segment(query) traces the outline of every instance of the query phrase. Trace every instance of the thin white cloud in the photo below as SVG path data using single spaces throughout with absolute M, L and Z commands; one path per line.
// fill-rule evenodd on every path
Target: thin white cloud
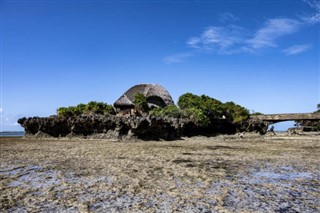
M 295 45 L 285 49 L 282 52 L 286 55 L 295 55 L 306 51 L 311 48 L 311 45 L 309 44 L 306 44 L 302 45 Z
M 266 20 L 257 30 L 253 30 L 245 29 L 239 26 L 233 25 L 215 26 L 211 26 L 205 29 L 197 36 L 190 37 L 186 42 L 186 45 L 196 51 L 186 54 L 178 54 L 165 57 L 164 62 L 168 64 L 182 62 L 193 56 L 197 55 L 197 52 L 201 51 L 209 53 L 228 55 L 244 53 L 259 54 L 262 49 L 271 48 L 280 48 L 281 46 L 279 42 L 280 39 L 298 32 L 302 29 L 312 24 L 320 23 L 320 0 L 305 0 L 314 11 L 309 14 L 299 18 L 294 19 L 292 18 L 274 18 Z M 301 53 L 310 49 L 313 45 L 294 45 L 281 51 L 286 55 L 292 55 Z M 229 22 L 239 20 L 239 18 L 231 13 L 223 13 L 219 15 L 219 21 L 222 23 L 229 21 Z
M 183 62 L 187 59 L 193 56 L 193 54 L 187 53 L 178 53 L 180 54 L 170 55 L 163 58 L 164 63 L 168 64 L 179 63 Z
M 222 23 L 230 22 L 234 22 L 240 20 L 238 19 L 240 18 L 235 15 L 231 13 L 227 12 L 219 14 L 219 21 Z
M 296 20 L 292 19 L 279 18 L 277 19 L 269 19 L 262 28 L 259 29 L 252 38 L 246 41 L 251 48 L 256 49 L 270 47 L 277 47 L 276 40 L 277 39 L 283 36 L 291 34 L 296 32 L 299 28 L 300 23 Z
M 197 37 L 193 37 L 191 38 L 187 41 L 187 45 L 190 47 L 195 48 L 200 48 L 201 39 Z
M 0 108 L 0 113 L 3 112 L 3 108 Z
M 187 41 L 187 45 L 192 48 L 197 48 L 199 49 L 215 51 L 215 52 L 220 53 L 228 52 L 233 48 L 241 43 L 243 39 L 243 29 L 234 25 L 230 25 L 225 27 L 217 26 L 211 26 L 205 29 L 202 34 L 198 37 L 192 37 Z
M 300 27 L 300 22 L 294 19 L 276 18 L 278 19 L 271 19 L 267 20 L 263 26 L 254 33 L 250 35 L 248 31 L 238 26 L 233 25 L 225 26 L 211 26 L 205 29 L 199 37 L 192 37 L 187 41 L 187 45 L 192 48 L 195 48 L 205 50 L 210 50 L 213 52 L 220 54 L 234 54 L 246 52 L 254 53 L 257 49 L 274 47 L 278 47 L 276 40 L 281 37 L 294 33 L 298 31 Z
M 314 0 L 312 1 L 308 0 L 310 1 L 305 1 L 313 10 L 314 8 L 314 12 L 311 14 L 305 16 L 301 18 L 304 21 L 310 24 L 313 24 L 320 23 L 320 1 Z

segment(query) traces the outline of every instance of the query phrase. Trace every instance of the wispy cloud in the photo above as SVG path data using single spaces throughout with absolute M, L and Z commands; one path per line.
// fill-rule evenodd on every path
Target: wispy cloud
M 300 23 L 297 20 L 291 19 L 277 18 L 279 19 L 270 19 L 265 23 L 263 27 L 258 30 L 252 38 L 246 41 L 249 45 L 251 47 L 255 49 L 269 47 L 275 47 L 277 46 L 276 41 L 276 39 L 280 38 L 280 37 L 294 33 L 298 31 Z
M 243 33 L 244 35 L 243 29 L 234 25 L 230 25 L 225 27 L 217 26 L 211 26 L 205 29 L 202 34 L 198 37 L 192 37 L 187 41 L 187 45 L 192 48 L 194 48 L 214 51 L 218 53 L 222 53 L 229 52 L 229 50 L 242 43 L 243 37 Z
M 210 50 L 213 52 L 220 54 L 233 54 L 245 52 L 249 52 L 253 53 L 258 49 L 264 48 L 277 47 L 276 40 L 281 37 L 294 33 L 298 31 L 300 27 L 300 22 L 293 19 L 278 18 L 276 19 L 270 19 L 265 22 L 264 25 L 255 32 L 248 33 L 250 32 L 238 26 L 233 25 L 223 26 L 211 26 L 205 29 L 200 36 L 196 37 L 192 37 L 186 42 L 189 47 L 194 48 L 205 50 Z
M 164 63 L 168 64 L 179 63 L 183 62 L 187 59 L 193 56 L 193 54 L 187 53 L 180 53 L 178 54 L 170 55 L 163 58 Z
M 309 44 L 306 44 L 302 45 L 295 45 L 285 49 L 282 52 L 286 55 L 295 55 L 306 51 L 311 48 L 311 45 Z
M 301 18 L 304 21 L 310 24 L 313 24 L 320 23 L 320 1 L 314 0 L 307 0 L 309 1 L 305 1 L 313 10 L 314 8 L 314 12 Z
M 223 25 L 210 26 L 206 28 L 197 36 L 190 37 L 186 42 L 187 47 L 196 50 L 186 54 L 178 54 L 165 57 L 164 62 L 168 64 L 181 62 L 185 61 L 189 58 L 196 55 L 201 51 L 206 53 L 210 53 L 224 55 L 230 55 L 243 53 L 260 54 L 262 49 L 273 48 L 281 48 L 279 41 L 287 36 L 298 32 L 302 29 L 312 24 L 320 23 L 320 0 L 306 0 L 307 4 L 315 11 L 307 15 L 299 18 L 272 18 L 268 19 L 263 23 L 256 30 L 248 29 L 232 24 L 227 25 L 226 22 L 233 22 L 240 19 L 232 13 L 221 13 L 219 16 L 219 20 Z M 313 46 L 309 44 L 307 45 L 294 45 L 281 51 L 286 55 L 292 55 L 301 53 L 306 51 Z
M 239 17 L 238 17 L 235 15 L 231 13 L 227 12 L 219 14 L 219 21 L 223 23 L 230 22 L 234 22 L 240 20 Z
M 3 112 L 3 108 L 0 108 L 0 113 Z

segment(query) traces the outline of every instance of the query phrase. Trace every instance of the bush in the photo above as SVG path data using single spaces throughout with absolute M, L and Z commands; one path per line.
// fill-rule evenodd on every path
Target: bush
M 113 106 L 107 104 L 107 103 L 91 101 L 87 104 L 83 104 L 83 103 L 76 105 L 78 106 L 61 107 L 57 109 L 57 112 L 58 116 L 69 117 L 75 116 L 83 114 L 92 114 L 90 113 L 99 114 L 115 114 L 115 112 Z
M 167 106 L 163 108 L 156 108 L 152 109 L 149 113 L 149 115 L 154 116 L 164 117 L 165 116 L 176 118 L 177 118 L 181 117 L 181 113 L 179 109 L 174 105 L 169 105 L 171 106 Z
M 259 112 L 255 112 L 250 115 L 263 115 L 263 113 Z
M 320 113 L 320 103 L 318 104 L 317 105 L 317 111 L 314 112 L 316 113 Z
M 148 112 L 149 110 L 149 108 L 148 103 L 146 98 L 143 94 L 139 93 L 138 93 L 134 96 L 134 100 L 133 102 L 135 105 L 137 109 L 138 110 L 144 112 Z
M 69 117 L 73 116 L 73 111 L 69 108 L 71 107 L 61 107 L 57 109 L 57 114 L 60 116 L 65 117 Z
M 188 110 L 192 109 L 191 111 L 197 115 L 202 122 L 200 123 L 208 125 L 215 119 L 220 119 L 224 117 L 228 119 L 234 123 L 240 123 L 245 120 L 249 119 L 249 110 L 233 102 L 229 102 L 223 103 L 218 100 L 205 95 L 198 96 L 191 93 L 187 93 L 181 96 L 180 95 L 178 102 L 178 106 L 183 110 Z
M 202 110 L 204 114 L 209 115 L 213 117 L 221 117 L 223 113 L 222 102 L 220 101 L 205 95 L 198 96 L 191 93 L 187 93 L 181 96 L 180 95 L 178 102 L 178 106 L 182 109 L 192 109 L 190 108 L 198 109 Z
M 210 121 L 209 117 L 205 115 L 201 109 L 193 108 L 188 108 L 190 109 L 186 109 L 183 111 L 184 117 L 187 117 L 191 119 L 196 124 L 200 126 L 205 127 L 209 126 L 210 122 Z
M 181 110 L 177 106 L 173 105 L 172 105 L 162 108 L 158 108 L 152 109 L 149 113 L 150 116 L 165 117 L 165 116 L 173 118 L 188 118 L 190 119 L 196 124 L 203 127 L 207 127 L 210 123 L 210 121 L 208 117 L 204 114 L 202 110 L 195 108 L 189 108 Z
M 240 123 L 248 119 L 250 114 L 249 115 L 249 110 L 239 105 L 234 103 L 235 102 L 227 102 L 223 104 L 223 106 L 226 116 L 234 122 L 232 123 Z
M 104 114 L 114 114 L 114 110 L 112 106 L 107 104 L 107 103 L 91 101 L 84 107 L 84 112 L 87 113 Z

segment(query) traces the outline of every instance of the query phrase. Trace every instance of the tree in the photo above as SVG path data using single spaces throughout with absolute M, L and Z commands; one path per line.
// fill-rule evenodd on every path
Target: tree
M 201 110 L 196 113 L 199 116 L 201 111 L 201 120 L 206 121 L 202 123 L 208 124 L 216 119 L 220 119 L 224 117 L 228 119 L 234 123 L 240 123 L 245 120 L 249 119 L 249 110 L 233 102 L 229 102 L 223 103 L 220 101 L 211 97 L 204 95 L 198 96 L 191 93 L 186 93 L 179 97 L 178 104 L 181 110 L 194 109 L 190 111 L 196 112 L 194 110 Z
M 58 108 L 57 111 L 58 116 L 66 117 L 70 117 L 79 115 L 84 114 L 92 114 L 90 113 L 97 114 L 115 114 L 115 112 L 113 106 L 107 104 L 107 103 L 91 101 L 87 104 L 85 104 L 81 103 L 76 106 L 62 107 Z
M 249 110 L 239 105 L 234 103 L 235 102 L 227 102 L 223 104 L 223 106 L 226 116 L 230 119 L 235 123 L 240 123 L 243 121 L 247 120 L 249 117 Z
M 134 100 L 133 102 L 135 105 L 137 109 L 138 110 L 144 112 L 148 112 L 149 110 L 149 108 L 148 103 L 146 98 L 143 94 L 139 93 L 138 93 L 134 96 Z
M 69 108 L 65 107 L 59 107 L 57 110 L 57 114 L 60 116 L 65 117 L 69 117 L 73 116 L 73 114 L 70 110 Z
M 184 116 L 185 116 L 191 119 L 193 122 L 199 126 L 204 127 L 208 127 L 210 123 L 210 119 L 209 118 L 201 109 L 193 108 L 188 108 L 190 109 L 185 109 L 183 112 Z
M 165 117 L 166 116 L 174 118 L 178 118 L 181 117 L 181 112 L 177 106 L 173 105 L 170 105 L 163 108 L 155 108 L 150 111 L 149 114 L 151 116 Z

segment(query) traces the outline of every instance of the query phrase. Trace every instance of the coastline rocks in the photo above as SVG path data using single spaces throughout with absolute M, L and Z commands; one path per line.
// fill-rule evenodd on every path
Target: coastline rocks
M 241 123 L 242 124 L 237 127 L 238 132 L 253 132 L 258 133 L 262 135 L 266 134 L 268 129 L 269 123 L 264 121 L 259 121 L 251 119 L 248 119 L 248 120 Z
M 132 139 L 136 138 L 146 140 L 172 140 L 177 139 L 189 132 L 190 134 L 190 128 L 197 127 L 192 121 L 187 119 L 150 117 L 128 116 L 102 115 L 95 114 L 91 115 L 82 115 L 71 117 L 49 116 L 51 117 L 40 117 L 22 118 L 17 121 L 25 130 L 27 138 L 35 138 L 64 137 L 68 138 L 77 137 L 99 139 L 114 139 L 118 140 L 127 139 Z
M 232 123 L 227 120 L 223 120 L 219 119 L 211 121 L 212 125 L 205 128 L 199 126 L 190 119 L 186 118 L 159 117 L 153 116 L 133 116 L 125 115 L 123 116 L 107 114 L 109 115 L 93 114 L 88 115 L 81 115 L 69 117 L 64 117 L 55 115 L 48 117 L 40 117 L 22 118 L 17 121 L 25 130 L 26 138 L 48 138 L 52 137 L 57 138 L 78 138 L 124 140 L 131 139 L 154 140 L 174 140 L 185 136 L 189 137 L 193 136 L 202 135 L 210 136 L 220 134 L 234 134 L 237 132 L 258 132 L 263 135 L 266 132 L 268 124 L 257 122 L 245 122 L 237 127 Z

